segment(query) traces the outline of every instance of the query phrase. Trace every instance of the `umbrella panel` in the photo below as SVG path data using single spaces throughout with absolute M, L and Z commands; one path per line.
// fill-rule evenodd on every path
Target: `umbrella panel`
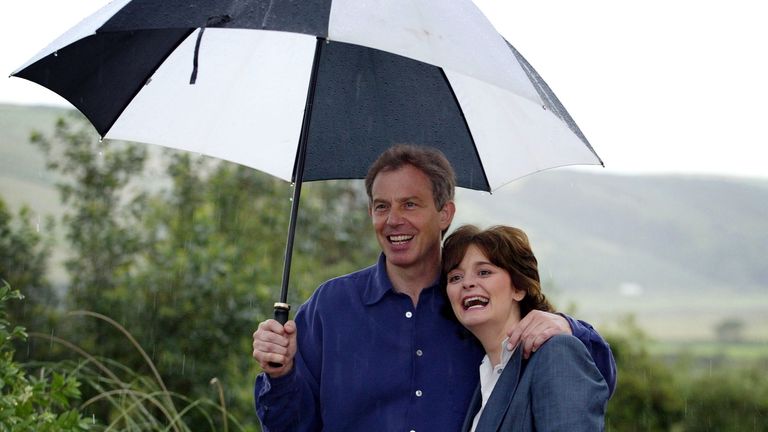
M 397 143 L 416 143 L 440 149 L 457 169 L 457 183 L 462 187 L 481 190 L 490 190 L 462 112 L 444 74 L 439 68 L 391 53 L 344 43 L 326 43 L 321 56 L 309 135 L 304 181 L 364 178 L 371 163 L 386 149 Z
M 55 92 L 70 102 L 89 119 L 100 135 L 104 136 L 128 104 L 147 82 L 154 72 L 171 52 L 191 33 L 192 29 L 169 29 L 111 33 L 88 36 L 47 56 L 19 71 L 14 75 L 37 83 Z
M 186 0 L 132 0 L 104 24 L 101 30 L 106 32 L 145 29 L 163 29 L 174 28 L 187 29 L 209 27 L 215 21 L 215 27 L 244 29 L 275 30 L 299 33 L 315 36 L 326 37 L 328 33 L 328 24 L 332 0 L 271 1 L 239 0 L 197 0 L 193 2 Z

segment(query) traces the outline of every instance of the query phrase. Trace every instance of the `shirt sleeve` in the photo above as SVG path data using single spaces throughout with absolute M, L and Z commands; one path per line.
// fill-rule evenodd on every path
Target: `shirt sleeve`
M 569 316 L 564 314 L 560 314 L 568 321 L 572 330 L 572 334 L 584 344 L 591 356 L 595 364 L 608 385 L 610 396 L 614 393 L 617 377 L 616 364 L 609 345 L 588 322 L 576 320 Z
M 294 359 L 294 367 L 287 375 L 277 378 L 271 378 L 263 372 L 256 379 L 254 391 L 255 407 L 263 432 L 304 431 L 322 431 L 322 422 L 319 406 L 319 383 L 315 377 L 319 376 L 320 353 L 322 341 L 320 323 L 312 321 L 314 305 L 311 300 L 300 308 L 296 316 L 298 350 Z M 318 365 L 318 369 L 314 371 L 308 364 Z
M 535 429 L 540 432 L 561 431 L 585 432 L 603 430 L 605 413 L 609 393 L 607 385 L 584 348 L 572 336 L 560 335 L 554 337 L 535 354 L 536 361 L 531 360 L 529 367 L 533 368 L 531 382 L 531 404 Z

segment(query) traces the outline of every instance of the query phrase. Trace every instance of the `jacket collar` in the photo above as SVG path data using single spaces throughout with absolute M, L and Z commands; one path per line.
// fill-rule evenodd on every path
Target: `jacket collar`
M 476 431 L 496 431 L 500 426 L 501 422 L 509 408 L 519 382 L 522 369 L 522 349 L 518 346 L 512 354 L 512 357 L 508 363 L 494 388 L 484 409 L 477 426 Z M 482 401 L 482 396 L 479 384 L 473 397 L 463 426 L 461 430 L 467 432 L 470 430 L 473 423 L 474 417 L 481 407 Z

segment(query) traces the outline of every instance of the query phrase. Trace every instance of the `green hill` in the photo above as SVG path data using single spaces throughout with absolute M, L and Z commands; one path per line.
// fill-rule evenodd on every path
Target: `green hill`
M 459 211 L 454 227 L 467 221 L 485 226 L 498 223 L 519 226 L 528 232 L 539 260 L 545 289 L 560 307 L 566 309 L 575 303 L 577 315 L 596 324 L 609 325 L 612 320 L 627 313 L 635 314 L 640 324 L 660 340 L 712 339 L 714 325 L 730 317 L 744 321 L 746 334 L 750 339 L 768 341 L 768 234 L 768 180 L 696 176 L 620 176 L 562 169 L 537 174 L 508 185 L 492 195 L 460 189 L 457 199 Z M 14 208 L 26 203 L 41 215 L 61 213 L 53 176 L 45 170 L 43 156 L 27 142 L 31 130 L 50 131 L 57 116 L 66 113 L 63 109 L 0 105 L 0 195 Z

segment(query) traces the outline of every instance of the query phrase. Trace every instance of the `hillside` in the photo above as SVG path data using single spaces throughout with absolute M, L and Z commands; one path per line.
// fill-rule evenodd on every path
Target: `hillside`
M 583 171 L 560 169 L 533 175 L 509 185 L 492 194 L 460 190 L 457 199 L 459 211 L 454 227 L 466 222 L 486 225 L 501 223 L 519 226 L 528 232 L 539 260 L 545 287 L 560 307 L 567 309 L 574 303 L 579 317 L 604 325 L 627 313 L 634 313 L 642 326 L 662 340 L 711 338 L 713 326 L 724 319 L 736 317 L 744 321 L 750 339 L 768 340 L 768 244 L 768 181 L 711 177 L 663 176 L 621 176 L 600 174 L 599 170 Z M 51 174 L 45 170 L 42 154 L 27 142 L 31 130 L 50 131 L 57 116 L 66 112 L 60 109 L 0 105 L 0 196 L 13 207 L 26 203 L 40 214 L 59 214 L 61 210 Z

